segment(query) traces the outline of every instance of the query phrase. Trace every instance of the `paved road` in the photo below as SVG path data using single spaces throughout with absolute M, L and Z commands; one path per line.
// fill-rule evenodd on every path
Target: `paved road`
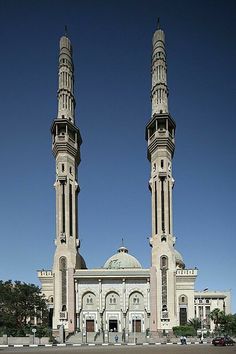
M 45 347 L 29 348 L 1 348 L 0 351 L 1 354 L 7 353 L 32 354 L 77 354 L 132 354 L 197 354 L 236 354 L 236 346 L 224 347 L 215 347 L 211 345 L 206 345 L 189 345 L 185 346 L 177 345 L 163 345 L 141 346 L 114 346 L 106 347 L 102 346 L 90 347 L 53 347 L 49 348 Z

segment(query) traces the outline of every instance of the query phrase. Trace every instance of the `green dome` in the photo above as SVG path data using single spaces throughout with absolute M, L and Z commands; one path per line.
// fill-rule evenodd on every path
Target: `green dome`
M 141 265 L 137 259 L 128 253 L 128 249 L 122 246 L 122 247 L 119 248 L 116 254 L 109 258 L 105 263 L 103 267 L 103 268 L 108 269 L 130 269 L 134 268 L 138 269 L 142 268 Z

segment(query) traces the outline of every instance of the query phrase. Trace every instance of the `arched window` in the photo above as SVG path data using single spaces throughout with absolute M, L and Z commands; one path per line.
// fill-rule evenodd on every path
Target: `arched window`
M 48 299 L 49 304 L 50 303 L 53 303 L 53 296 L 50 296 Z
M 129 297 L 129 305 L 130 309 L 135 311 L 136 310 L 143 310 L 144 308 L 144 297 L 142 293 L 136 290 L 132 292 Z
M 59 260 L 59 268 L 61 272 L 61 301 L 62 311 L 66 311 L 67 301 L 67 261 L 66 257 L 61 257 Z
M 115 293 L 117 292 L 112 291 L 110 292 L 106 295 L 106 301 L 105 299 L 106 306 L 112 310 L 115 307 L 120 304 L 120 301 L 119 294 Z
M 185 325 L 187 324 L 188 312 L 188 297 L 184 294 L 183 294 L 179 296 L 179 324 L 181 325 Z
M 62 306 L 62 311 L 66 311 L 66 305 L 64 303 Z
M 161 269 L 169 267 L 168 266 L 168 257 L 166 256 L 161 256 L 160 263 Z
M 96 306 L 96 296 L 93 292 L 89 291 L 87 292 L 85 292 L 82 299 L 82 305 L 84 310 L 90 310 L 94 309 L 94 306 Z
M 61 257 L 59 261 L 60 263 L 60 268 L 61 272 L 62 270 L 66 270 L 67 268 L 67 262 L 66 257 Z
M 167 294 L 168 292 L 167 285 L 168 287 L 167 280 L 168 261 L 168 257 L 166 255 L 162 255 L 160 259 L 161 278 L 162 298 L 162 317 L 164 318 L 168 318 L 168 310 L 167 305 L 168 301 Z
M 183 294 L 179 296 L 179 305 L 187 305 L 188 303 L 188 299 L 186 295 L 184 294 Z

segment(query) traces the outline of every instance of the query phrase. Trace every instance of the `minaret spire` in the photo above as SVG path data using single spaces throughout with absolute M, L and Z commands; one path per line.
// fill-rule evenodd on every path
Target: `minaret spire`
M 76 104 L 74 94 L 74 68 L 72 56 L 72 48 L 71 43 L 67 35 L 67 26 L 65 26 L 65 35 L 61 37 L 60 42 L 59 62 L 58 83 L 58 114 L 57 119 L 66 119 L 73 123 L 74 123 L 75 107 Z
M 67 26 L 66 24 L 64 30 L 65 31 L 64 35 L 67 37 L 68 37 L 68 33 Z
M 163 30 L 160 29 L 160 20 L 158 17 L 157 25 L 157 29 L 153 36 L 153 42 L 152 65 L 152 88 L 151 92 L 152 102 L 152 116 L 156 113 L 168 113 L 168 97 L 167 74 L 166 54 L 165 47 L 165 36 Z

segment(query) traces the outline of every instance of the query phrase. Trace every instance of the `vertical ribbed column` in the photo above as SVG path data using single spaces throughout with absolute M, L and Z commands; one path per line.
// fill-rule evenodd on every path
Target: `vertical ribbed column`
M 152 65 L 152 89 L 151 93 L 152 101 L 152 117 L 156 113 L 168 113 L 168 98 L 167 75 L 166 55 L 165 46 L 165 37 L 164 32 L 160 29 L 154 32 L 153 41 Z
M 58 119 L 67 119 L 73 123 L 74 123 L 75 100 L 74 95 L 74 69 L 72 57 L 72 48 L 70 40 L 66 36 L 62 36 L 60 40 L 59 68 L 58 89 Z

